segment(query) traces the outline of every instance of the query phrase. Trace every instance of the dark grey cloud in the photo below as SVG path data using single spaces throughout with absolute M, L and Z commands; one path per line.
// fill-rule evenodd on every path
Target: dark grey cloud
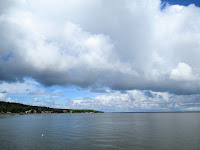
M 8 12 L 9 10 L 10 9 L 14 6 L 16 5 L 16 1 L 8 0 L 4 1 L 6 0 L 0 0 L 0 14 L 2 14 Z
M 107 91 L 103 88 L 93 88 L 89 91 L 91 92 L 96 93 L 106 93 Z

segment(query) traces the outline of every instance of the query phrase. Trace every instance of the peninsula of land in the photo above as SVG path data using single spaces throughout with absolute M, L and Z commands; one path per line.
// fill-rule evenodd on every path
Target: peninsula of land
M 22 114 L 39 113 L 104 113 L 101 111 L 92 110 L 80 109 L 62 109 L 46 107 L 36 106 L 27 105 L 19 103 L 7 102 L 0 101 L 0 114 Z

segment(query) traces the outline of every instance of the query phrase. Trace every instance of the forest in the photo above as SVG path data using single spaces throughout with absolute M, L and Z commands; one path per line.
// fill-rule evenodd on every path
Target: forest
M 104 113 L 101 111 L 82 109 L 62 109 L 54 108 L 39 106 L 35 106 L 27 105 L 19 103 L 7 102 L 0 101 L 0 112 L 1 114 L 18 113 L 22 114 L 25 113 Z

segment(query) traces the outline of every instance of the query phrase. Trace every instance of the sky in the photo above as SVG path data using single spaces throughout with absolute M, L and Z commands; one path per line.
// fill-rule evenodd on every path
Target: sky
M 200 22 L 199 18 L 200 14 L 200 4 L 199 0 L 127 0 L 39 0 L 0 0 L 0 101 L 17 102 L 32 105 L 71 109 L 93 109 L 108 112 L 136 112 L 169 111 L 200 111 Z

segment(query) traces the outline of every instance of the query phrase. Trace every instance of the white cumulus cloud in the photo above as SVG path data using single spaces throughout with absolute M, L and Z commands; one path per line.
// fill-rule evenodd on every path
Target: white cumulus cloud
M 177 80 L 198 80 L 198 77 L 194 76 L 192 72 L 192 68 L 187 64 L 183 63 L 179 63 L 176 69 L 173 69 L 170 74 L 170 79 Z

